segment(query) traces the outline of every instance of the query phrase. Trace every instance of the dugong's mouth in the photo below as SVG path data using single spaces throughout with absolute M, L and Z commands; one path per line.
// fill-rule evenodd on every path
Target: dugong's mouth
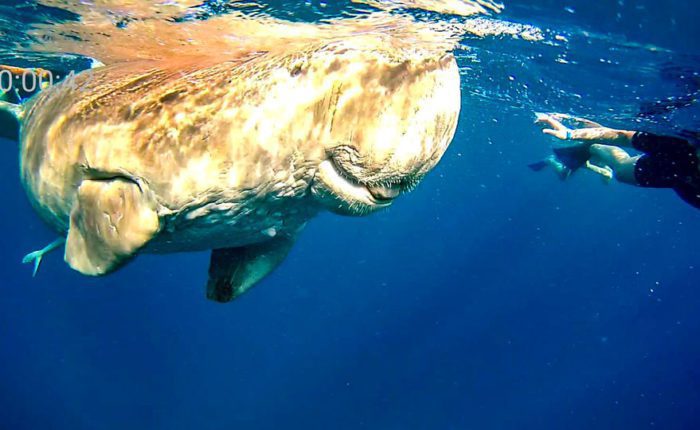
M 315 196 L 332 211 L 348 215 L 363 215 L 372 211 L 387 207 L 401 194 L 401 186 L 385 184 L 379 185 L 372 185 L 363 183 L 346 172 L 332 157 L 321 162 L 317 172 L 312 190 Z

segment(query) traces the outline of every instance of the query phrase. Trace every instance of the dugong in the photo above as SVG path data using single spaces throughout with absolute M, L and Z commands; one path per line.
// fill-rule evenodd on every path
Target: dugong
M 413 189 L 438 162 L 454 136 L 460 109 L 460 78 L 455 58 L 449 51 L 397 49 L 376 35 L 362 33 L 287 50 L 246 52 L 231 58 L 212 56 L 122 62 L 88 70 L 40 92 L 22 106 L 2 105 L 20 120 L 21 181 L 36 212 L 65 242 L 65 262 L 84 275 L 104 275 L 119 269 L 139 253 L 164 253 L 212 250 L 206 296 L 220 302 L 228 302 L 246 291 L 281 264 L 305 224 L 323 209 L 344 215 L 366 215 L 387 207 L 403 193 Z

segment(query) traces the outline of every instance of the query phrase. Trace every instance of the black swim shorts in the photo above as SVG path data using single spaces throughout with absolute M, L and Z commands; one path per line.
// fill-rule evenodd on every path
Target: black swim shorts
M 700 208 L 700 176 L 698 154 L 698 148 L 684 139 L 668 136 L 661 136 L 643 132 L 637 132 L 632 139 L 632 146 L 643 154 L 635 164 L 635 178 L 640 186 L 652 188 L 673 188 L 683 200 L 696 207 Z

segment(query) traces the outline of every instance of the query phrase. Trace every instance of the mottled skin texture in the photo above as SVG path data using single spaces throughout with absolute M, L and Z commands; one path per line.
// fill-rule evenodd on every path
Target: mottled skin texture
M 42 92 L 27 108 L 21 132 L 21 176 L 32 204 L 43 219 L 62 235 L 68 234 L 66 261 L 84 274 L 99 275 L 115 270 L 137 252 L 170 252 L 247 247 L 283 238 L 285 251 L 273 259 L 267 246 L 265 267 L 238 284 L 255 283 L 281 261 L 299 229 L 322 208 L 349 215 L 364 215 L 389 205 L 393 197 L 417 184 L 438 162 L 454 135 L 460 106 L 459 74 L 454 57 L 443 52 L 432 55 L 392 50 L 366 35 L 312 46 L 292 53 L 253 52 L 236 59 L 202 58 L 121 63 L 81 73 L 75 79 Z M 237 257 L 230 265 L 255 263 L 256 254 L 251 251 Z M 218 300 L 227 301 L 251 286 L 233 286 L 234 294 Z M 71 238 L 71 228 L 83 231 L 79 239 Z M 112 257 L 99 259 L 101 249 Z M 233 273 L 213 268 L 211 273 Z

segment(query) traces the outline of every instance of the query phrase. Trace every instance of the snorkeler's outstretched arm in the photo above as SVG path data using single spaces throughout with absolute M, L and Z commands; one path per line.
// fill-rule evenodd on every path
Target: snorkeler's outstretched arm
M 565 114 L 545 114 L 537 113 L 536 123 L 543 124 L 547 127 L 543 129 L 543 133 L 553 136 L 562 140 L 570 140 L 593 143 L 602 143 L 615 146 L 630 147 L 635 131 L 619 130 L 606 127 L 592 121 L 586 119 L 573 117 Z M 570 128 L 564 125 L 562 121 L 567 121 L 578 126 L 578 128 Z

